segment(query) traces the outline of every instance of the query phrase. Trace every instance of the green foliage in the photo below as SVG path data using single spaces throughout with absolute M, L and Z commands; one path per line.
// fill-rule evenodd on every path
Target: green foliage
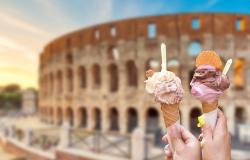
M 11 84 L 9 85 L 8 85 L 3 88 L 3 92 L 12 93 L 21 91 L 20 90 L 20 86 L 16 84 Z
M 0 94 L 0 108 L 3 109 L 8 109 L 6 110 L 13 109 L 17 109 L 21 106 L 22 98 L 21 92 L 3 92 L 1 93 Z M 12 89 L 11 91 L 13 91 Z

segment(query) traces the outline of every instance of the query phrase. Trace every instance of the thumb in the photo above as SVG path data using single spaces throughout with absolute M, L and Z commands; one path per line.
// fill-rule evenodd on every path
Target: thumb
M 173 125 L 169 127 L 169 138 L 170 148 L 171 146 L 173 151 L 178 151 L 182 150 L 183 146 L 184 148 L 184 143 L 181 137 L 181 135 L 180 128 L 175 125 Z
M 185 144 L 191 144 L 196 141 L 196 137 L 190 132 L 182 126 L 181 126 L 180 130 L 182 138 Z
M 204 138 L 206 142 L 211 141 L 212 141 L 212 130 L 211 126 L 207 123 L 206 123 L 202 126 L 202 130 L 203 138 Z

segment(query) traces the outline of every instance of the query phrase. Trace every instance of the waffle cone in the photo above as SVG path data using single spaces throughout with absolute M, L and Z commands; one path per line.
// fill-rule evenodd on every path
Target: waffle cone
M 202 103 L 202 107 L 203 113 L 207 113 L 214 110 L 218 107 L 218 101 L 216 101 L 211 103 L 203 102 Z
M 162 103 L 161 105 L 161 109 L 163 113 L 163 116 L 166 128 L 167 128 L 176 122 L 180 119 L 179 110 L 179 103 L 173 104 L 168 104 Z

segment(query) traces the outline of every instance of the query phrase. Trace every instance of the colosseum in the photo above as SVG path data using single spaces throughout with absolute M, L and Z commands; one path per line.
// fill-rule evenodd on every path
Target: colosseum
M 229 131 L 236 136 L 238 124 L 250 122 L 250 80 L 248 80 L 250 73 L 250 16 L 237 14 L 198 14 L 184 14 L 153 16 L 129 19 L 111 22 L 81 29 L 57 38 L 46 45 L 40 57 L 39 80 L 40 89 L 39 102 L 39 112 L 41 121 L 55 125 L 59 125 L 66 121 L 70 123 L 72 127 L 90 130 L 99 130 L 105 132 L 117 132 L 121 134 L 131 133 L 135 127 L 142 127 L 147 132 L 153 133 L 164 127 L 159 104 L 156 104 L 153 97 L 145 92 L 145 71 L 150 68 L 159 70 L 161 57 L 160 50 L 160 45 L 163 41 L 167 46 L 167 59 L 168 69 L 175 72 L 181 79 L 185 92 L 185 96 L 180 107 L 182 124 L 193 132 L 198 132 L 196 125 L 197 116 L 201 114 L 201 104 L 191 96 L 189 84 L 194 70 L 194 59 L 200 50 L 214 50 L 219 53 L 224 61 L 232 57 L 234 62 L 229 74 L 231 81 L 231 87 L 220 100 L 220 106 L 228 118 Z

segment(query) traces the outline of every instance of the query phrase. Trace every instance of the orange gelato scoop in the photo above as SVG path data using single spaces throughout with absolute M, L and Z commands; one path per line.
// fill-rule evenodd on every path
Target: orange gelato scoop
M 222 70 L 222 62 L 218 54 L 214 51 L 203 51 L 197 56 L 196 61 L 196 66 L 197 68 L 202 65 L 209 65 L 213 66 L 217 69 Z

